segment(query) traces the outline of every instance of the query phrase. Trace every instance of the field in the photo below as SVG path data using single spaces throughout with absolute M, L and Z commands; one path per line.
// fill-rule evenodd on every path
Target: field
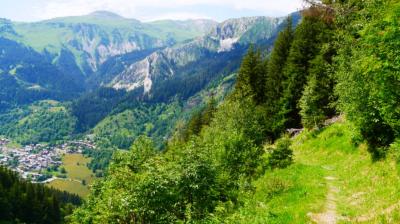
M 85 158 L 83 155 L 79 154 L 68 154 L 63 157 L 63 165 L 67 172 L 68 179 L 69 178 L 75 180 L 80 180 L 80 181 L 84 180 L 88 182 L 86 183 L 90 183 L 93 181 L 93 177 L 94 175 L 91 171 L 91 170 L 87 168 L 87 163 L 91 162 L 90 161 L 90 158 Z
M 255 194 L 245 201 L 244 207 L 229 218 L 236 223 L 362 223 L 400 223 L 400 180 L 398 169 L 396 151 L 393 146 L 388 158 L 378 161 L 373 161 L 364 143 L 357 146 L 353 145 L 354 132 L 348 123 L 338 123 L 319 132 L 304 132 L 293 140 L 294 164 L 287 168 L 271 171 L 267 171 L 265 175 L 255 182 L 256 189 Z
M 53 181 L 52 182 L 47 184 L 49 186 L 72 193 L 76 194 L 82 197 L 86 197 L 89 193 L 89 189 L 88 186 L 86 186 L 82 185 L 82 183 L 75 181 L 59 179 Z
M 87 163 L 90 163 L 90 158 L 86 158 L 80 154 L 68 154 L 63 157 L 63 166 L 67 172 L 67 179 L 59 179 L 47 184 L 55 188 L 77 194 L 83 197 L 87 196 L 89 192 L 89 186 L 93 181 L 95 179 L 93 174 L 90 169 L 87 168 Z M 81 183 L 85 181 L 85 184 Z

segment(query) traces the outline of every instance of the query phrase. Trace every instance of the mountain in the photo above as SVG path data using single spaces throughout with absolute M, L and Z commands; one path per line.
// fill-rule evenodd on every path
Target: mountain
M 44 99 L 67 100 L 78 96 L 88 89 L 96 89 L 98 85 L 96 73 L 105 74 L 105 81 L 114 67 L 124 67 L 124 63 L 118 59 L 130 60 L 141 59 L 157 50 L 203 35 L 214 27 L 216 23 L 209 20 L 163 21 L 144 23 L 134 19 L 128 19 L 107 11 L 98 11 L 84 16 L 59 18 L 33 23 L 25 23 L 15 22 L 5 19 L 0 19 L 0 84 L 5 87 L 0 90 L 0 110 L 5 110 L 17 105 L 25 104 Z
M 285 18 L 256 17 L 232 19 L 219 23 L 209 20 L 195 20 L 177 21 L 167 20 L 144 23 L 137 20 L 124 18 L 111 12 L 99 11 L 83 16 L 58 18 L 34 23 L 17 23 L 4 19 L 0 21 L 0 41 L 0 49 L 4 53 L 0 58 L 0 84 L 8 88 L 0 88 L 0 108 L 5 117 L 35 117 L 35 112 L 23 108 L 35 107 L 35 102 L 50 99 L 65 102 L 63 116 L 58 116 L 64 120 L 49 124 L 51 126 L 60 123 L 73 123 L 73 130 L 68 129 L 68 134 L 95 133 L 102 143 L 105 137 L 111 143 L 103 144 L 108 147 L 127 148 L 139 136 L 143 134 L 154 136 L 159 147 L 169 137 L 176 122 L 187 117 L 194 110 L 201 108 L 209 96 L 216 93 L 224 95 L 231 90 L 235 79 L 235 74 L 249 46 L 253 44 L 264 49 L 270 49 L 277 35 L 285 24 Z M 135 116 L 126 119 L 124 132 L 116 131 L 112 133 L 102 131 L 103 127 L 109 127 L 113 130 L 119 130 L 119 120 L 127 116 Z M 21 119 L 8 119 L 3 123 L 4 127 L 13 127 Z M 50 137 L 49 142 L 67 139 L 57 134 Z M 0 129 L 0 134 L 11 136 L 11 128 Z M 294 23 L 298 23 L 300 16 L 296 13 L 292 16 Z M 40 127 L 40 122 L 29 127 L 33 130 Z M 130 136 L 123 141 L 116 140 L 122 136 Z M 223 86 L 222 91 L 216 92 L 217 86 Z M 17 111 L 24 111 L 23 115 Z
M 87 15 L 71 17 L 59 18 L 33 23 L 15 23 L 4 19 L 0 21 L 0 36 L 10 39 L 31 47 L 39 52 L 48 54 L 52 59 L 57 62 L 62 52 L 68 52 L 75 56 L 75 61 L 85 75 L 88 75 L 97 70 L 100 65 L 110 57 L 136 51 L 170 46 L 183 41 L 203 35 L 213 27 L 216 22 L 199 20 L 179 21 L 163 21 L 148 23 L 143 23 L 134 19 L 128 19 L 113 13 L 105 11 L 98 11 Z
M 13 106 L 29 103 L 39 100 L 48 98 L 60 100 L 67 100 L 77 96 L 83 91 L 84 87 L 73 73 L 64 72 L 51 63 L 45 56 L 33 50 L 32 48 L 26 47 L 14 41 L 0 37 L 0 87 L 0 111 L 4 110 Z
M 151 90 L 154 83 L 161 82 L 173 78 L 184 76 L 189 64 L 194 71 L 193 66 L 200 70 L 203 66 L 201 62 L 211 57 L 215 61 L 219 61 L 225 59 L 227 54 L 237 54 L 238 50 L 243 49 L 238 55 L 244 55 L 243 47 L 247 47 L 251 44 L 267 41 L 273 42 L 273 39 L 279 31 L 282 24 L 286 18 L 251 17 L 251 18 L 230 19 L 215 26 L 206 36 L 197 38 L 192 41 L 157 51 L 140 61 L 127 65 L 126 69 L 120 73 L 110 82 L 109 86 L 118 89 L 132 90 L 143 87 L 146 94 Z

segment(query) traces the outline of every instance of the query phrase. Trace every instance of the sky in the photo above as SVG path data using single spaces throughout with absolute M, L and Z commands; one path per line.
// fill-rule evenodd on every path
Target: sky
M 127 18 L 134 18 L 143 21 L 151 21 L 165 19 L 171 19 L 178 20 L 203 18 L 221 21 L 232 18 L 251 16 L 283 16 L 302 8 L 302 0 L 0 0 L 0 18 L 6 18 L 15 21 L 21 21 L 28 22 L 37 21 L 59 17 L 84 15 L 94 11 L 102 10 L 111 11 Z

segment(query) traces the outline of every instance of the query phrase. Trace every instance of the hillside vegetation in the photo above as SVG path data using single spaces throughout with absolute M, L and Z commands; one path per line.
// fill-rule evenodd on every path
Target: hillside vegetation
M 367 150 L 366 144 L 354 145 L 354 128 L 348 121 L 335 124 L 317 131 L 306 131 L 294 138 L 292 147 L 294 154 L 293 164 L 289 168 L 275 170 L 267 173 L 254 182 L 255 193 L 244 200 L 244 206 L 228 218 L 233 223 L 308 223 L 312 221 L 319 223 L 331 223 L 335 222 L 340 223 L 396 223 L 400 221 L 399 211 L 400 205 L 399 182 L 398 145 L 392 145 L 388 159 L 374 162 Z
M 3 167 L 0 167 L 0 223 L 8 224 L 15 223 L 64 223 L 64 216 L 71 214 L 75 207 L 81 204 L 81 199 L 76 195 L 46 187 L 42 185 L 30 183 L 29 181 L 23 180 L 15 173 Z
M 288 19 L 271 52 L 267 52 L 251 47 L 241 63 L 233 92 L 218 104 L 211 98 L 206 107 L 193 115 L 184 128 L 178 129 L 162 152 L 158 151 L 151 139 L 144 137 L 138 138 L 129 151 L 117 151 L 103 180 L 95 183 L 87 201 L 69 217 L 70 223 L 314 223 L 395 223 L 399 221 L 398 166 L 399 112 L 398 108 L 399 90 L 399 26 L 400 5 L 397 1 L 385 0 L 346 0 L 317 2 L 309 1 L 310 7 L 302 11 L 302 22 L 297 27 Z M 341 115 L 343 120 L 327 127 L 328 119 Z M 303 133 L 294 138 L 285 135 L 303 129 Z

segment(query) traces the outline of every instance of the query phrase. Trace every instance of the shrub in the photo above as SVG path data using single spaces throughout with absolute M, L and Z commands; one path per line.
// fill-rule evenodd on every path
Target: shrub
M 285 135 L 285 137 L 277 141 L 275 147 L 270 147 L 268 150 L 270 153 L 268 160 L 268 164 L 272 169 L 279 168 L 285 168 L 289 166 L 292 163 L 293 159 L 293 152 L 291 148 L 290 149 L 291 144 L 291 140 L 287 137 Z

